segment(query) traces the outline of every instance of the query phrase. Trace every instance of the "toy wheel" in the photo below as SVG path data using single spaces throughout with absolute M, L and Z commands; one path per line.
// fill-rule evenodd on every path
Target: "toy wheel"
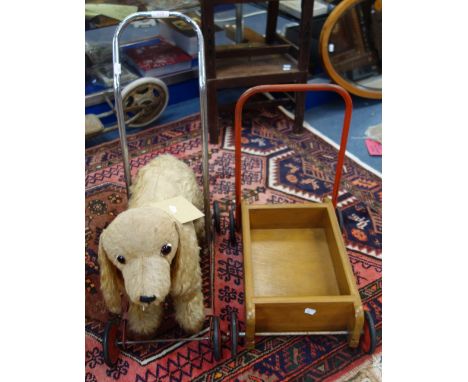
M 231 208 L 229 212 L 229 237 L 231 245 L 234 246 L 236 245 L 236 225 L 234 215 L 234 208 Z
M 234 357 L 237 355 L 238 347 L 238 341 L 239 337 L 238 332 L 239 334 L 238 327 L 238 321 L 236 312 L 232 311 L 234 312 L 231 312 L 230 331 L 231 345 L 231 356 Z
M 167 106 L 169 96 L 166 84 L 161 80 L 154 78 L 144 77 L 130 83 L 122 90 L 122 99 L 125 118 L 129 127 L 142 127 L 156 120 Z
M 370 312 L 364 311 L 365 320 L 364 321 L 363 333 L 361 337 L 360 346 L 361 350 L 367 354 L 373 354 L 376 347 L 377 342 L 376 333 L 374 322 Z
M 220 213 L 219 203 L 218 201 L 214 201 L 213 204 L 213 213 L 214 223 L 215 229 L 218 234 L 221 232 Z
M 221 358 L 222 353 L 221 344 L 221 337 L 220 324 L 220 320 L 218 316 L 212 316 L 211 318 L 210 331 L 210 340 L 213 351 L 214 359 L 218 362 Z
M 106 364 L 110 367 L 115 366 L 119 357 L 120 350 L 117 344 L 118 337 L 118 333 L 120 321 L 117 318 L 112 320 L 108 321 L 105 328 L 103 338 L 103 350 L 104 360 Z

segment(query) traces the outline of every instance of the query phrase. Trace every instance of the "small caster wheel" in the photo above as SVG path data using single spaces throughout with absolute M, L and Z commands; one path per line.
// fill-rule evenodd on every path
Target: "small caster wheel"
M 238 321 L 236 312 L 231 312 L 230 329 L 231 349 L 231 357 L 235 357 L 237 355 L 238 349 L 239 332 L 238 325 Z
M 148 77 L 143 77 L 128 84 L 122 91 L 122 100 L 125 118 L 129 127 L 135 128 L 145 126 L 155 121 L 160 116 L 167 106 L 169 95 L 167 87 L 165 83 L 159 79 Z
M 214 201 L 213 204 L 213 212 L 214 226 L 217 233 L 220 234 L 221 230 L 220 213 L 219 203 L 218 201 Z
M 214 358 L 217 362 L 221 359 L 222 353 L 221 343 L 221 339 L 220 320 L 218 316 L 212 316 L 211 318 L 210 331 L 210 340 Z
M 104 360 L 106 364 L 110 367 L 114 367 L 118 360 L 120 354 L 120 350 L 117 343 L 118 339 L 118 333 L 120 324 L 120 320 L 116 319 L 108 321 L 105 328 L 103 338 L 103 350 Z
M 372 316 L 369 311 L 364 311 L 364 319 L 365 317 L 364 323 L 363 332 L 360 343 L 360 347 L 363 352 L 367 354 L 373 354 L 375 350 L 377 344 L 377 340 L 376 331 L 374 323 Z
M 230 242 L 233 247 L 236 246 L 237 241 L 236 236 L 236 224 L 234 216 L 234 208 L 231 208 L 229 212 L 229 238 Z

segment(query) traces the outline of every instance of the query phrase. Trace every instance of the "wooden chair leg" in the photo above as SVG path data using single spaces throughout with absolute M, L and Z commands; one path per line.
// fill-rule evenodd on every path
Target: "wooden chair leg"
M 304 92 L 297 92 L 295 96 L 295 117 L 294 122 L 293 131 L 295 134 L 299 134 L 303 132 L 303 126 L 305 109 L 305 105 L 306 93 Z
M 208 120 L 209 136 L 209 140 L 211 144 L 217 144 L 219 140 L 218 112 L 217 97 L 217 90 L 214 81 L 207 81 L 207 108 Z
M 274 42 L 276 33 L 277 22 L 279 10 L 279 1 L 269 1 L 267 7 L 268 7 L 267 12 L 267 23 L 265 37 L 265 41 L 267 44 L 271 44 Z

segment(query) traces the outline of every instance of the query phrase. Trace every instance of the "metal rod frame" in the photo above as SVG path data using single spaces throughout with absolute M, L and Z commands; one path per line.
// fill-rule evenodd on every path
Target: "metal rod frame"
M 239 229 L 241 225 L 241 147 L 242 112 L 244 105 L 249 98 L 257 93 L 280 92 L 329 91 L 337 93 L 343 98 L 345 104 L 345 113 L 339 152 L 332 195 L 332 204 L 336 208 L 346 148 L 352 112 L 352 99 L 348 92 L 343 88 L 337 85 L 329 84 L 281 84 L 279 85 L 262 85 L 253 87 L 244 92 L 237 101 L 235 108 L 235 117 L 234 121 L 235 135 L 235 190 L 236 214 L 237 228 Z
M 301 331 L 299 332 L 261 332 L 255 333 L 255 336 L 293 336 L 308 335 L 306 336 L 313 335 L 347 335 L 350 333 L 347 331 Z M 239 332 L 238 335 L 242 337 L 243 337 L 247 336 L 245 332 Z
M 305 335 L 309 336 L 316 335 L 347 335 L 350 333 L 347 331 L 302 331 L 298 332 L 259 332 L 254 334 L 259 337 L 266 336 L 292 336 Z M 155 343 L 180 342 L 201 341 L 206 340 L 210 340 L 210 337 L 206 336 L 207 337 L 184 338 L 162 339 L 143 340 L 119 341 L 116 343 L 119 345 L 144 344 Z M 240 332 L 238 334 L 241 338 L 246 336 L 245 332 Z
M 130 187 L 132 183 L 125 123 L 121 93 L 121 87 L 120 78 L 121 74 L 120 51 L 119 39 L 122 33 L 131 22 L 143 19 L 158 19 L 175 17 L 182 19 L 190 25 L 195 30 L 198 40 L 199 84 L 200 96 L 200 105 L 201 123 L 202 153 L 203 187 L 204 197 L 205 231 L 206 241 L 210 256 L 212 255 L 213 245 L 212 239 L 211 220 L 210 198 L 209 193 L 209 159 L 207 105 L 206 80 L 204 42 L 203 35 L 200 28 L 193 19 L 177 11 L 152 11 L 148 12 L 136 12 L 126 17 L 118 26 L 114 34 L 112 43 L 113 61 L 114 94 L 117 120 L 123 160 L 127 197 L 130 198 Z
M 182 338 L 164 339 L 142 340 L 119 341 L 116 343 L 119 345 L 144 344 L 155 343 L 182 342 L 199 341 L 208 340 L 211 338 L 207 337 L 196 337 L 194 338 Z

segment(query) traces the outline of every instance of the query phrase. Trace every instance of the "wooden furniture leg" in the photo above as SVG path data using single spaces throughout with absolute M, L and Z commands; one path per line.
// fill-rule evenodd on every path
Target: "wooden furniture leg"
M 204 0 L 206 1 L 201 1 L 201 18 L 202 28 L 204 39 L 205 54 L 206 74 L 207 79 L 211 79 L 216 78 L 216 62 L 215 39 L 214 14 L 214 7 L 213 2 Z
M 279 10 L 279 1 L 277 0 L 268 2 L 267 9 L 267 21 L 265 37 L 265 41 L 268 45 L 274 43 L 276 33 L 277 21 Z
M 300 38 L 298 46 L 299 51 L 298 62 L 298 70 L 307 72 L 310 56 L 310 45 L 312 38 L 312 24 L 314 0 L 302 0 L 302 8 L 300 24 L 300 29 L 299 34 Z
M 352 321 L 348 328 L 349 335 L 348 336 L 348 343 L 349 347 L 354 348 L 358 347 L 360 341 L 361 335 L 361 331 L 364 325 L 364 313 L 362 305 L 359 300 L 359 304 L 355 302 L 354 307 L 355 314 Z
M 295 95 L 295 115 L 294 120 L 293 131 L 296 135 L 302 133 L 303 127 L 304 118 L 305 110 L 305 104 L 306 94 L 303 92 L 297 92 Z
M 298 46 L 299 50 L 298 61 L 298 69 L 303 73 L 302 78 L 297 82 L 302 83 L 307 83 L 307 78 L 308 68 L 310 57 L 310 43 L 312 36 L 312 19 L 314 0 L 302 0 L 302 8 L 300 24 L 300 40 Z M 296 105 L 295 110 L 294 133 L 301 133 L 303 128 L 304 115 L 305 109 L 305 101 L 306 95 L 303 91 L 299 93 L 296 93 L 295 100 Z
M 217 144 L 219 140 L 218 115 L 217 93 L 216 82 L 215 80 L 207 80 L 207 108 L 208 120 L 209 136 L 209 140 L 211 144 Z
M 205 56 L 207 85 L 207 111 L 208 117 L 209 139 L 210 143 L 217 143 L 219 136 L 217 102 L 217 94 L 215 81 L 216 77 L 216 59 L 214 13 L 214 4 L 210 1 L 206 0 L 201 2 L 201 12 L 202 29 L 204 36 Z

